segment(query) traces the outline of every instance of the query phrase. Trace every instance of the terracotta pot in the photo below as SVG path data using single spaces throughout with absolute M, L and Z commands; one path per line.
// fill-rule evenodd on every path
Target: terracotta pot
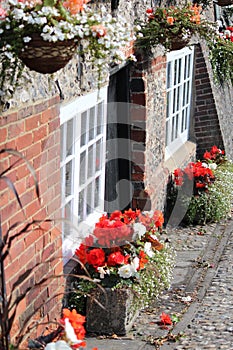
M 72 58 L 77 48 L 77 43 L 73 40 L 67 40 L 54 42 L 44 41 L 38 33 L 30 34 L 32 40 L 26 44 L 19 57 L 28 68 L 37 72 L 44 74 L 50 74 L 55 72 L 59 70 L 64 67 Z

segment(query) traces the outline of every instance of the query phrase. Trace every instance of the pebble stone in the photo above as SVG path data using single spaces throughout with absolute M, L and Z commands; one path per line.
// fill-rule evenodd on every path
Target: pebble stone
M 181 339 L 178 345 L 174 345 L 174 347 L 169 347 L 169 349 L 179 350 L 183 349 L 202 350 L 209 350 L 211 349 L 218 350 L 222 349 L 233 350 L 233 314 L 232 310 L 233 306 L 233 295 L 232 291 L 233 273 L 233 236 L 231 236 L 225 248 L 216 273 L 208 290 L 189 328 L 185 329 L 185 338 Z

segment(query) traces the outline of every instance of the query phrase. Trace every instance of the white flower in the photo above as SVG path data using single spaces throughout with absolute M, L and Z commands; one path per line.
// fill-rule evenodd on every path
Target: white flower
M 97 269 L 100 274 L 100 278 L 103 279 L 104 278 L 106 274 L 110 275 L 110 273 L 109 269 L 105 268 L 107 267 L 101 266 L 103 267 L 98 267 Z
M 75 333 L 74 329 L 69 321 L 69 319 L 67 318 L 65 318 L 65 331 L 67 340 L 74 344 L 76 344 L 80 342 L 77 338 L 76 334 Z
M 215 170 L 217 168 L 217 164 L 215 163 L 211 163 L 210 162 L 209 167 L 211 170 Z
M 132 238 L 134 239 L 132 240 L 141 239 L 143 237 L 146 232 L 146 227 L 141 223 L 134 223 L 133 226 L 134 233 Z
M 146 242 L 144 246 L 144 251 L 151 259 L 155 254 L 152 249 L 151 244 L 150 242 Z
M 134 273 L 134 269 L 132 265 L 130 264 L 126 264 L 128 265 L 124 265 L 118 269 L 118 273 L 120 277 L 125 278 L 130 278 Z
M 50 343 L 49 342 L 46 346 L 44 350 L 72 350 L 71 348 L 65 341 L 61 340 L 59 341 Z
M 135 273 L 136 273 L 138 268 L 139 268 L 139 258 L 137 257 L 135 257 L 132 262 L 131 265 Z
M 207 168 L 208 168 L 208 164 L 204 162 L 202 163 L 202 167 Z
M 23 40 L 25 43 L 29 43 L 27 42 L 31 41 L 31 37 L 24 37 Z

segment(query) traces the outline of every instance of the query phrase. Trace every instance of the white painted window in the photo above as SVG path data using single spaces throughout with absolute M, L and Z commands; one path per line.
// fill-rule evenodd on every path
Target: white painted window
M 61 172 L 62 194 L 62 217 L 68 220 L 63 223 L 63 254 L 65 261 L 70 257 L 80 241 L 80 238 L 88 232 L 82 232 L 88 229 L 88 224 L 92 224 L 104 209 L 105 160 L 106 125 L 107 87 L 99 91 L 83 96 L 68 104 L 61 107 L 60 120 L 61 118 Z
M 192 89 L 193 63 L 194 51 L 194 47 L 187 47 L 181 50 L 173 51 L 167 54 L 167 82 L 166 86 L 167 92 L 167 101 L 166 124 L 166 158 L 167 158 L 186 142 L 189 136 L 190 114 L 191 105 Z

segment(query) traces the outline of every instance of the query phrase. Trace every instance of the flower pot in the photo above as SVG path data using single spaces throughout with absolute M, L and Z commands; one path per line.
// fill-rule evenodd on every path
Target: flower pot
M 187 46 L 190 40 L 189 36 L 188 38 L 184 38 L 177 36 L 178 37 L 174 37 L 171 41 L 171 45 L 170 49 L 171 51 L 183 49 L 186 45 Z
M 136 297 L 132 290 L 128 289 L 117 289 L 113 290 L 109 288 L 105 288 L 104 290 L 98 288 L 93 291 L 90 296 L 87 300 L 86 311 L 86 329 L 88 333 L 96 334 L 101 335 L 110 335 L 114 334 L 119 335 L 125 335 L 131 328 L 135 319 L 138 315 L 139 310 L 139 306 L 136 302 Z
M 219 6 L 228 6 L 233 4 L 233 0 L 218 0 L 217 3 Z
M 77 46 L 77 42 L 73 40 L 68 40 L 53 42 L 46 41 L 37 33 L 30 35 L 32 40 L 25 45 L 25 47 L 20 54 L 19 57 L 28 68 L 37 72 L 44 74 L 50 74 L 55 72 L 59 70 L 65 66 L 71 59 L 76 51 Z

